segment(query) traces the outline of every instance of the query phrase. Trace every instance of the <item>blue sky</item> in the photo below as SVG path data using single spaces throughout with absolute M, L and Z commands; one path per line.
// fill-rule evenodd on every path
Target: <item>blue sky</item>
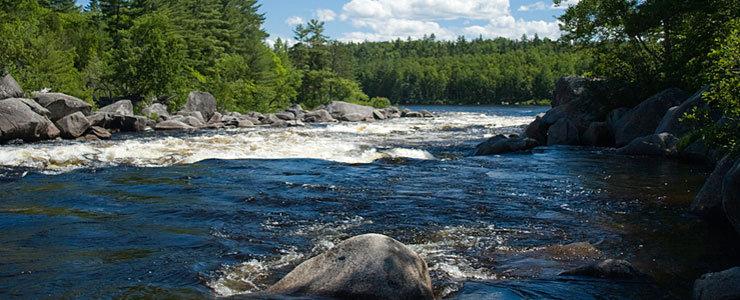
M 556 17 L 562 14 L 566 5 L 574 5 L 579 0 L 566 0 L 564 7 L 554 7 L 550 0 L 323 0 L 319 1 L 297 0 L 261 0 L 261 10 L 266 16 L 265 29 L 271 36 L 270 41 L 276 38 L 291 39 L 294 25 L 315 18 L 325 21 L 328 35 L 335 39 L 347 41 L 380 40 L 387 40 L 410 37 L 417 38 L 433 33 L 440 39 L 453 39 L 461 35 L 473 38 L 481 35 L 486 38 L 504 37 L 517 38 L 525 34 L 531 36 L 537 34 L 543 37 L 557 38 L 560 34 L 557 23 Z M 85 4 L 88 0 L 77 0 L 81 4 Z

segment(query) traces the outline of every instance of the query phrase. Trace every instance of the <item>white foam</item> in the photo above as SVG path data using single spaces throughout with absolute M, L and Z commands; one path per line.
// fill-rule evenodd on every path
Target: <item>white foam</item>
M 418 149 L 420 143 L 442 141 L 458 141 L 466 139 L 481 139 L 480 132 L 467 133 L 464 129 L 476 126 L 494 131 L 498 128 L 519 126 L 530 121 L 532 117 L 504 117 L 470 113 L 442 113 L 439 117 L 418 119 L 407 118 L 368 123 L 344 123 L 284 129 L 264 128 L 214 131 L 196 135 L 162 136 L 90 143 L 63 141 L 39 144 L 11 145 L 0 147 L 0 166 L 31 168 L 53 173 L 58 173 L 83 168 L 96 168 L 121 165 L 144 167 L 160 167 L 178 164 L 189 164 L 209 159 L 317 159 L 356 164 L 372 163 L 376 160 L 388 157 L 395 158 L 399 157 L 426 160 L 435 159 L 434 155 L 423 149 Z M 408 146 L 398 147 L 399 143 Z

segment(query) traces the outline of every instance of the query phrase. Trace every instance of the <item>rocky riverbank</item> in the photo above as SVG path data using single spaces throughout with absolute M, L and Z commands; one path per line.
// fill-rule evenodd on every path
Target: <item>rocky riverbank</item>
M 719 226 L 732 226 L 740 235 L 740 160 L 736 155 L 724 153 L 707 145 L 701 140 L 691 135 L 692 128 L 681 120 L 684 115 L 696 109 L 707 111 L 714 122 L 733 122 L 723 117 L 722 112 L 713 111 L 702 98 L 706 88 L 691 94 L 676 88 L 669 88 L 647 99 L 640 101 L 632 90 L 604 80 L 573 77 L 565 77 L 557 81 L 551 110 L 536 117 L 534 121 L 525 128 L 525 137 L 498 135 L 477 146 L 475 155 L 487 155 L 526 150 L 539 146 L 565 145 L 595 147 L 601 147 L 622 155 L 643 156 L 652 156 L 706 163 L 716 166 L 691 205 L 692 212 Z M 731 298 L 740 297 L 738 289 L 725 289 L 729 285 L 740 286 L 738 267 L 715 274 L 707 274 L 696 282 L 695 297 L 701 299 L 721 298 L 731 294 Z
M 159 103 L 155 103 L 144 107 L 139 115 L 134 114 L 134 104 L 129 100 L 122 100 L 96 110 L 90 104 L 75 97 L 59 93 L 33 92 L 28 99 L 18 83 L 9 74 L 5 74 L 0 83 L 0 143 L 15 141 L 32 142 L 57 139 L 75 139 L 83 141 L 92 141 L 111 138 L 112 134 L 123 132 L 139 132 L 152 130 L 165 131 L 179 130 L 188 131 L 229 128 L 241 128 L 259 126 L 287 127 L 292 126 L 303 126 L 307 123 L 366 122 L 396 118 L 414 118 L 433 117 L 432 113 L 425 111 L 413 111 L 391 107 L 380 109 L 339 101 L 335 101 L 311 111 L 305 110 L 299 105 L 295 105 L 284 111 L 268 114 L 255 112 L 245 113 L 219 111 L 216 100 L 211 94 L 197 91 L 191 92 L 184 107 L 175 113 L 170 113 L 166 105 Z

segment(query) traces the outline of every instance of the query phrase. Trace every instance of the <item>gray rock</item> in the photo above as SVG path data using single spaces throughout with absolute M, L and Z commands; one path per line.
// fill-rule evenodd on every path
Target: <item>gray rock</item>
M 10 98 L 22 98 L 24 93 L 20 86 L 13 77 L 9 74 L 5 74 L 2 72 L 3 77 L 0 81 L 0 100 Z
M 203 120 L 194 116 L 184 116 L 179 118 L 175 119 L 186 124 L 195 128 L 199 128 L 207 126 L 206 125 L 206 123 L 202 121 Z
M 607 115 L 606 120 L 607 123 L 612 134 L 613 135 L 617 123 L 630 109 L 625 107 L 621 107 L 613 110 Z
M 334 101 L 324 107 L 324 109 L 330 113 L 334 118 L 338 120 L 351 121 L 357 120 L 358 121 L 365 121 L 374 120 L 373 114 L 374 108 L 372 107 L 359 105 L 345 102 L 341 101 Z
M 8 98 L 10 99 L 14 99 L 22 102 L 29 107 L 33 111 L 38 114 L 45 117 L 49 117 L 50 113 L 51 112 L 33 100 L 24 98 Z
M 191 117 L 197 119 L 200 123 L 204 124 L 206 123 L 206 119 L 202 113 L 198 111 L 186 111 L 185 110 L 177 112 L 176 116 Z
M 560 273 L 561 276 L 583 276 L 607 279 L 634 279 L 647 278 L 647 275 L 646 275 L 635 268 L 628 262 L 623 260 L 608 259 L 596 262 L 574 269 Z
M 336 122 L 337 120 L 333 118 L 331 114 L 327 111 L 323 109 L 317 109 L 317 110 L 306 112 L 303 119 L 304 122 L 313 123 L 321 123 Z
M 132 102 L 129 100 L 121 100 L 114 103 L 99 109 L 98 112 L 109 113 L 116 115 L 130 116 L 134 116 L 133 108 L 134 109 Z
M 425 118 L 432 118 L 435 116 L 429 111 L 425 110 L 421 110 L 420 112 L 423 116 Z
M 655 131 L 656 134 L 667 132 L 672 134 L 675 136 L 680 137 L 689 132 L 691 128 L 679 120 L 688 112 L 689 112 L 695 108 L 702 108 L 707 109 L 708 107 L 706 103 L 703 99 L 703 93 L 707 91 L 708 87 L 704 87 L 678 106 L 675 106 L 668 110 L 662 119 Z
M 160 121 L 165 120 L 171 116 L 168 111 L 166 105 L 159 103 L 154 103 L 141 110 L 142 115 L 156 121 Z
M 273 114 L 269 114 L 264 116 L 264 118 L 260 119 L 261 124 L 270 125 L 276 127 L 283 127 L 288 126 L 287 122 L 277 117 Z
M 138 132 L 145 131 L 147 126 L 149 123 L 149 119 L 141 116 L 130 116 L 116 115 L 108 113 L 103 113 L 99 112 L 88 117 L 88 119 L 92 125 L 104 128 L 111 131 L 126 132 Z
M 724 179 L 723 188 L 723 199 L 722 201 L 725 214 L 728 220 L 734 227 L 737 233 L 740 234 L 740 160 L 736 160 L 735 164 L 727 173 Z
M 634 139 L 631 143 L 617 150 L 617 153 L 625 155 L 659 156 L 673 156 L 677 154 L 677 149 L 678 139 L 670 133 L 663 133 L 661 134 L 655 134 Z
M 583 143 L 590 146 L 605 147 L 612 146 L 614 142 L 614 139 L 608 124 L 605 122 L 594 122 L 589 125 L 588 129 L 584 132 L 583 139 Z
M 727 174 L 734 165 L 734 159 L 728 156 L 726 156 L 716 165 L 714 170 L 706 180 L 700 191 L 697 194 L 691 205 L 691 211 L 696 214 L 701 216 L 709 220 L 714 220 L 725 219 L 725 216 L 722 203 L 723 193 L 722 194 L 724 179 Z
M 552 107 L 556 107 L 568 103 L 585 93 L 592 83 L 593 83 L 599 80 L 580 77 L 560 77 L 555 84 L 554 97 L 552 103 Z
M 196 128 L 194 127 L 177 120 L 171 119 L 172 120 L 168 120 L 160 122 L 155 125 L 155 130 L 195 130 Z
M 401 116 L 401 111 L 399 108 L 395 107 L 388 107 L 381 110 L 386 118 L 389 119 L 396 118 L 400 118 Z
M 376 110 L 373 111 L 373 115 L 375 119 L 379 120 L 383 120 L 387 119 L 387 118 L 384 112 L 381 110 L 376 109 Z
M 636 138 L 654 134 L 659 124 L 665 115 L 668 109 L 683 102 L 689 96 L 684 91 L 675 88 L 671 88 L 661 92 L 639 104 L 639 105 L 629 111 L 614 124 L 614 128 L 615 144 L 620 147 L 628 144 Z
M 248 113 L 243 115 L 244 117 L 248 117 L 252 119 L 259 120 L 257 121 L 264 119 L 265 117 L 266 116 L 258 112 L 250 112 Z
M 291 113 L 295 116 L 295 120 L 302 120 L 304 116 L 306 111 L 298 104 L 295 104 L 288 109 L 285 111 Z
M 240 128 L 243 128 L 252 127 L 256 125 L 251 121 L 250 120 L 245 118 L 246 119 L 241 119 L 237 121 L 237 125 L 236 126 Z
M 544 114 L 540 114 L 534 118 L 536 119 L 528 125 L 525 129 L 525 136 L 536 140 L 539 144 L 543 145 L 547 144 L 547 135 L 548 127 L 545 127 L 542 121 Z
M 723 300 L 740 299 L 740 267 L 736 267 L 721 272 L 704 274 L 694 282 L 693 298 L 697 300 Z
M 49 118 L 53 121 L 58 120 L 66 116 L 76 112 L 80 112 L 87 117 L 92 111 L 92 106 L 89 104 L 75 97 L 59 93 L 38 93 L 34 95 L 34 100 L 50 112 Z
M 86 135 L 92 135 L 98 138 L 99 139 L 104 139 L 102 140 L 110 139 L 112 136 L 110 132 L 104 128 L 96 126 L 92 126 L 87 130 Z
M 287 121 L 292 121 L 296 119 L 296 115 L 294 113 L 285 111 L 287 112 L 284 112 L 276 113 L 275 116 L 276 117 L 282 120 Z
M 209 120 L 217 110 L 217 103 L 215 97 L 209 93 L 194 91 L 188 95 L 188 99 L 182 111 L 200 112 L 204 120 Z
M 476 151 L 474 155 L 478 156 L 491 155 L 513 152 L 528 150 L 536 147 L 540 144 L 536 140 L 529 138 L 512 138 L 501 135 L 497 135 L 480 144 L 476 147 Z
M 34 110 L 21 99 L 17 98 L 9 98 L 11 99 L 0 100 L 0 142 L 4 142 L 19 139 L 29 142 L 57 138 L 60 133 L 54 124 L 47 118 L 34 112 Z
M 348 299 L 433 299 L 434 297 L 427 265 L 421 257 L 400 242 L 386 236 L 375 234 L 366 234 L 345 240 L 326 252 L 302 263 L 277 283 L 268 289 L 268 292 L 275 294 L 309 296 Z
M 208 120 L 207 124 L 215 124 L 222 123 L 223 126 L 222 118 L 223 120 L 223 116 L 221 113 L 217 112 Z
M 70 115 L 64 117 L 60 119 L 55 122 L 56 127 L 59 129 L 61 137 L 68 139 L 74 139 L 79 137 L 86 133 L 91 124 L 81 112 L 77 112 Z
M 403 112 L 402 113 L 402 117 L 407 118 L 423 118 L 424 116 L 425 115 L 421 112 L 413 111 L 405 111 Z
M 547 134 L 548 138 L 547 143 L 549 145 L 580 145 L 580 133 L 579 124 L 569 118 L 563 118 L 558 121 L 549 128 Z

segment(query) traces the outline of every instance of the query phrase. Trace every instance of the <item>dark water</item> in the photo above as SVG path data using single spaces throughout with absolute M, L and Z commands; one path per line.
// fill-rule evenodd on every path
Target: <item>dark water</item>
M 686 208 L 710 170 L 703 166 L 651 158 L 622 157 L 593 149 L 558 147 L 541 147 L 531 152 L 489 157 L 469 157 L 470 150 L 485 133 L 520 130 L 518 126 L 486 127 L 473 123 L 445 130 L 460 138 L 429 141 L 418 135 L 407 144 L 396 138 L 391 146 L 426 150 L 437 158 L 432 160 L 387 156 L 370 163 L 347 163 L 307 158 L 212 160 L 154 168 L 120 165 L 108 167 L 84 168 L 53 175 L 33 170 L 7 169 L 0 185 L 0 298 L 136 298 L 140 297 L 209 298 L 256 292 L 275 282 L 300 262 L 353 235 L 374 232 L 389 235 L 412 247 L 427 259 L 438 295 L 461 299 L 507 299 L 530 298 L 580 299 L 601 298 L 687 298 L 694 279 L 704 272 L 724 269 L 740 262 L 740 246 L 730 243 L 732 233 L 718 231 L 689 214 Z M 560 272 L 598 258 L 626 258 L 655 281 L 619 282 L 556 276 Z M 435 108 L 443 114 L 468 114 L 501 117 L 534 115 L 543 108 Z M 589 241 L 594 248 L 563 250 L 555 245 Z

